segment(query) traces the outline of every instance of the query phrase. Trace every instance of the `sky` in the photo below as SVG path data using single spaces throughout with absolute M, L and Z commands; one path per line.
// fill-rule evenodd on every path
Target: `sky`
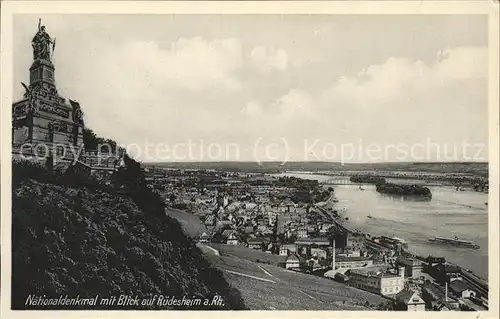
M 56 82 L 60 95 L 79 101 L 84 113 L 85 125 L 101 136 L 116 140 L 138 159 L 144 161 L 310 161 L 377 162 L 406 161 L 468 161 L 487 160 L 488 128 L 487 77 L 488 61 L 487 16 L 464 15 L 163 15 L 17 15 L 14 20 L 14 98 L 20 99 L 24 90 L 19 82 L 29 82 L 29 68 L 32 62 L 31 38 L 35 35 L 39 16 L 57 45 L 53 56 Z

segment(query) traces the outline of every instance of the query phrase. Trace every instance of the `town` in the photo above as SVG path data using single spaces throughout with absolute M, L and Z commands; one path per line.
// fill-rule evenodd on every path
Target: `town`
M 180 169 L 164 168 L 147 165 L 145 169 L 150 188 L 162 196 L 169 208 L 188 212 L 198 217 L 203 226 L 190 234 L 201 244 L 219 248 L 237 246 L 279 256 L 277 265 L 289 270 L 319 276 L 379 295 L 391 300 L 395 310 L 422 311 L 443 311 L 447 310 L 478 311 L 488 309 L 488 288 L 486 283 L 465 269 L 446 262 L 445 258 L 436 256 L 421 257 L 411 254 L 404 239 L 386 236 L 374 237 L 356 230 L 347 229 L 344 222 L 348 218 L 348 211 L 335 209 L 337 200 L 333 188 L 313 180 L 259 173 L 234 172 L 212 169 Z

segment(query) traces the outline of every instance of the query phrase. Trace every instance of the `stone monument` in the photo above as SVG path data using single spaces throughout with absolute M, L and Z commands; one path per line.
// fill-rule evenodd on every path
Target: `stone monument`
M 41 20 L 39 20 L 37 32 L 32 40 L 33 60 L 30 70 L 30 80 L 29 85 L 21 83 L 25 89 L 24 97 L 12 105 L 12 133 L 13 155 L 23 155 L 27 157 L 37 155 L 43 157 L 46 152 L 70 159 L 75 152 L 83 146 L 83 131 L 84 127 L 83 114 L 78 102 L 61 97 L 58 93 L 55 81 L 55 68 L 52 62 L 56 41 L 47 32 L 45 26 L 41 25 Z

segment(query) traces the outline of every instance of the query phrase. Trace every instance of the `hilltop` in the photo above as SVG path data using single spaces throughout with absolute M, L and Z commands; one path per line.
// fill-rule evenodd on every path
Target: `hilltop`
M 25 302 L 29 294 L 57 298 L 61 295 L 84 298 L 118 296 L 123 294 L 143 298 L 159 295 L 180 298 L 196 298 L 212 300 L 217 295 L 223 298 L 223 306 L 178 307 L 174 309 L 246 309 L 240 293 L 229 285 L 222 273 L 212 265 L 184 232 L 176 220 L 165 215 L 162 201 L 147 188 L 138 163 L 128 158 L 125 167 L 117 173 L 109 186 L 70 170 L 65 174 L 50 171 L 29 162 L 13 162 L 12 227 L 12 309 L 27 309 Z M 167 306 L 114 307 L 98 305 L 90 309 L 172 309 Z M 68 307 L 60 306 L 49 309 L 80 309 L 76 306 Z M 29 309 L 48 309 L 47 307 L 29 307 Z

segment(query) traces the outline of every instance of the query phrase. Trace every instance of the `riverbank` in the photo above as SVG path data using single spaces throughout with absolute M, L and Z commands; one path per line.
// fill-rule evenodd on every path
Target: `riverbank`
M 423 186 L 452 186 L 461 191 L 470 190 L 481 193 L 488 193 L 488 175 L 480 174 L 450 172 L 446 173 L 417 171 L 394 171 L 372 170 L 349 170 L 345 171 L 337 171 L 333 172 L 327 171 L 310 172 L 306 171 L 287 171 L 281 174 L 288 175 L 313 175 L 329 177 L 339 177 L 351 178 L 352 182 L 356 182 L 352 178 L 362 176 L 366 178 L 376 179 L 380 178 L 385 179 L 389 182 L 393 182 L 399 184 L 405 183 L 412 184 L 419 184 Z M 370 182 L 364 182 L 358 181 L 361 183 L 370 184 Z
M 488 278 L 488 208 L 485 204 L 488 200 L 488 194 L 472 191 L 457 191 L 454 186 L 442 187 L 429 187 L 434 195 L 431 201 L 417 201 L 393 197 L 377 193 L 374 185 L 365 185 L 362 192 L 357 185 L 333 185 L 323 184 L 324 189 L 333 186 L 336 198 L 340 201 L 333 207 L 340 215 L 338 220 L 346 228 L 355 232 L 361 232 L 376 236 L 400 237 L 406 240 L 409 244 L 412 252 L 421 256 L 441 256 L 451 263 L 460 265 L 464 268 L 472 270 L 480 278 Z M 480 246 L 480 249 L 470 249 L 462 247 L 453 247 L 429 243 L 427 239 L 434 236 L 455 237 L 472 241 Z M 314 179 L 320 182 L 329 181 L 330 176 L 302 173 L 288 175 L 306 179 Z
M 362 235 L 366 238 L 369 238 L 373 236 L 387 236 L 391 237 L 395 235 L 387 232 L 387 229 L 376 234 L 370 232 L 365 229 L 361 230 L 360 227 L 355 227 L 351 221 L 354 216 L 350 216 L 348 209 L 342 208 L 342 198 L 340 198 L 338 193 L 335 198 L 339 199 L 340 205 L 337 203 L 332 201 L 328 201 L 324 208 L 320 208 L 323 212 L 328 215 L 335 224 L 349 233 Z M 476 271 L 471 271 L 469 265 L 464 265 L 461 263 L 454 262 L 454 260 L 447 257 L 448 256 L 443 256 L 448 262 L 459 267 L 470 277 L 479 282 L 487 287 L 487 282 L 482 275 L 477 274 Z M 430 255 L 440 257 L 440 254 L 431 254 L 433 253 L 425 254 L 406 251 L 406 253 L 418 259 L 423 260 Z M 366 223 L 377 223 L 377 217 L 373 217 L 366 221 Z M 336 212 L 336 214 L 329 213 L 329 208 Z M 455 248 L 449 247 L 450 250 L 460 250 L 460 248 Z M 405 237 L 401 234 L 395 234 L 399 237 Z M 464 249 L 462 251 L 473 252 L 469 250 Z M 413 251 L 411 245 L 409 250 Z M 470 207 L 462 207 L 465 209 Z M 375 218 L 375 222 L 371 220 Z
M 445 262 L 457 267 L 460 269 L 461 274 L 465 281 L 472 285 L 476 291 L 487 298 L 489 288 L 487 280 L 485 280 L 477 275 L 469 269 L 462 266 L 458 264 L 449 263 L 445 257 Z M 353 234 L 360 235 L 368 239 L 373 236 L 367 232 L 364 232 L 357 229 L 350 229 L 346 224 L 346 219 L 345 213 L 336 212 L 337 217 L 335 217 L 335 214 L 329 214 L 328 209 L 325 210 L 324 208 L 318 207 L 323 213 L 329 216 L 336 226 L 344 230 L 349 234 Z M 428 256 L 419 255 L 411 252 L 403 248 L 402 253 L 404 256 L 414 258 L 421 261 L 425 263 Z

